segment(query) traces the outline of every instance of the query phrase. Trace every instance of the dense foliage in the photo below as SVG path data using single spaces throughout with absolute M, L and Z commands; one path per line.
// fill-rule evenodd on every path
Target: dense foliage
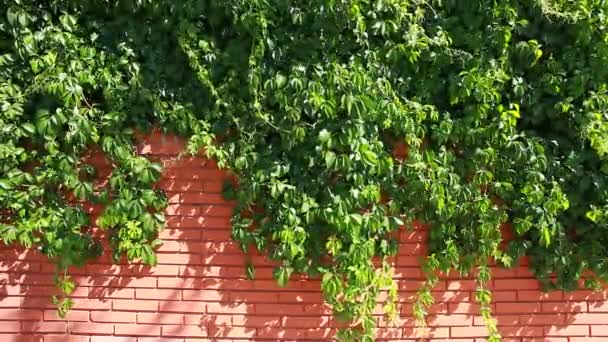
M 530 268 L 548 288 L 575 289 L 583 278 L 587 287 L 595 287 L 608 278 L 608 3 L 604 0 L 511 0 L 489 1 L 431 0 L 226 0 L 3 0 L 0 9 L 0 235 L 4 242 L 36 249 L 58 263 L 58 285 L 69 295 L 74 285 L 64 271 L 71 265 L 81 265 L 103 251 L 89 229 L 94 223 L 81 207 L 82 200 L 106 205 L 96 224 L 108 232 L 114 256 L 155 264 L 156 233 L 163 227 L 164 195 L 152 189 L 162 169 L 134 152 L 134 129 L 158 127 L 189 137 L 190 153 L 202 151 L 239 175 L 239 188 L 228 190 L 238 203 L 233 219 L 233 236 L 246 249 L 255 246 L 282 264 L 274 273 L 281 286 L 297 271 L 321 276 L 324 295 L 338 317 L 354 321 L 356 328 L 339 332 L 343 339 L 373 340 L 373 313 L 379 291 L 388 290 L 387 314 L 394 315 L 396 291 L 386 258 L 397 251 L 392 232 L 416 219 L 430 224 L 430 251 L 424 267 L 428 280 L 420 292 L 414 314 L 423 321 L 438 274 L 453 269 L 464 274 L 474 271 L 479 283 L 478 297 L 492 340 L 499 340 L 489 309 L 489 262 L 511 266 L 522 254 L 530 257 Z M 101 149 L 115 165 L 106 187 L 95 186 L 95 170 L 82 156 L 93 148 Z M 515 238 L 503 249 L 501 227 L 509 222 Z M 406 158 L 395 158 L 394 147 L 404 143 L 409 147 Z M 54 298 L 63 312 L 70 307 L 70 299 Z

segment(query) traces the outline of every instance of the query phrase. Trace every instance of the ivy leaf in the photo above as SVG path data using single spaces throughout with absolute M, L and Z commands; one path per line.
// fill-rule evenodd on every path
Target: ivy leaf
M 33 135 L 34 134 L 36 130 L 35 126 L 31 123 L 30 122 L 26 122 L 21 126 L 23 130 L 29 134 L 29 135 Z
M 278 285 L 281 287 L 285 287 L 287 284 L 290 277 L 291 273 L 293 270 L 292 268 L 284 266 L 280 266 L 282 267 L 277 267 L 274 271 L 274 277 L 277 281 Z
M 12 188 L 12 186 L 10 182 L 8 180 L 4 179 L 0 179 L 0 189 L 8 190 Z
M 249 262 L 248 262 L 246 266 L 246 273 L 247 279 L 254 280 L 255 278 L 255 268 L 253 264 Z
M 332 167 L 334 166 L 336 159 L 336 155 L 335 153 L 331 151 L 327 151 L 326 153 L 325 151 L 325 163 L 328 169 L 334 168 Z
M 331 133 L 326 129 L 322 129 L 319 133 L 318 137 L 318 141 L 322 143 L 324 143 L 328 142 L 331 137 Z
M 376 166 L 378 162 L 378 159 L 377 154 L 370 150 L 368 145 L 364 144 L 363 144 L 359 146 L 359 151 L 361 155 L 363 161 L 367 164 L 372 166 Z

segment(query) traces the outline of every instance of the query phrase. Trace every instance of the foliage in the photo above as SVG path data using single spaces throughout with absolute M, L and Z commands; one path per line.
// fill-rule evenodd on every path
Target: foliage
M 475 272 L 478 282 L 477 298 L 493 341 L 499 339 L 489 310 L 491 262 L 511 266 L 520 256 L 529 256 L 531 269 L 547 288 L 576 289 L 583 278 L 587 287 L 596 287 L 608 278 L 608 85 L 607 3 L 603 0 L 469 1 L 447 0 L 311 0 L 293 1 L 247 0 L 216 1 L 204 0 L 5 0 L 0 8 L 0 234 L 5 243 L 34 248 L 58 262 L 59 285 L 67 296 L 74 288 L 64 270 L 71 265 L 81 265 L 103 251 L 89 229 L 93 224 L 82 208 L 82 200 L 106 205 L 96 224 L 108 231 L 114 256 L 155 264 L 156 233 L 163 227 L 164 194 L 152 190 L 161 168 L 133 151 L 134 130 L 157 126 L 189 137 L 188 152 L 204 152 L 239 175 L 239 187 L 232 190 L 238 204 L 233 219 L 233 236 L 245 250 L 254 246 L 282 264 L 274 273 L 280 285 L 285 285 L 293 272 L 322 276 L 322 289 L 337 317 L 354 322 L 356 327 L 339 332 L 343 340 L 373 340 L 373 313 L 379 292 L 388 290 L 387 314 L 395 315 L 396 290 L 387 257 L 397 252 L 393 232 L 417 219 L 430 225 L 430 251 L 424 267 L 428 281 L 420 291 L 414 314 L 422 321 L 432 300 L 430 292 L 442 271 Z M 114 166 L 107 187 L 94 186 L 95 169 L 81 157 L 92 148 L 102 149 Z M 501 227 L 513 229 L 514 238 L 502 249 Z M 400 144 L 408 145 L 408 156 L 397 159 L 393 149 Z M 71 305 L 69 299 L 54 298 L 64 311 Z

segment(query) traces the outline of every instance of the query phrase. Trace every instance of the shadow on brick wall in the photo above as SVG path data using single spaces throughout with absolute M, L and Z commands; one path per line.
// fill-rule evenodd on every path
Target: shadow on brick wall
M 155 132 L 145 137 L 139 148 L 140 153 L 163 162 L 166 169 L 158 186 L 167 192 L 170 204 L 166 211 L 167 227 L 159 236 L 166 242 L 158 249 L 159 265 L 155 267 L 123 263 L 114 266 L 106 255 L 83 268 L 70 270 L 79 285 L 74 294 L 75 306 L 66 320 L 58 318 L 48 297 L 53 291 L 53 266 L 35 252 L 3 248 L 0 253 L 0 335 L 0 341 L 160 341 L 183 341 L 196 338 L 211 341 L 330 341 L 339 324 L 331 318 L 331 310 L 322 302 L 319 280 L 295 276 L 285 288 L 279 288 L 271 277 L 274 264 L 257 252 L 245 256 L 230 238 L 230 220 L 233 204 L 224 200 L 221 194 L 223 181 L 231 179 L 212 162 L 199 158 L 176 158 L 184 145 L 179 139 Z M 541 293 L 537 282 L 527 270 L 524 266 L 510 270 L 496 269 L 492 285 L 494 296 L 493 309 L 505 341 L 514 342 L 546 341 L 576 342 L 579 337 L 594 341 L 604 341 L 602 323 L 608 322 L 608 305 L 605 292 Z M 395 322 L 386 322 L 378 312 L 378 340 L 405 341 L 437 341 L 480 342 L 487 333 L 474 300 L 476 286 L 474 280 L 444 276 L 433 292 L 436 302 L 430 309 L 427 329 L 417 329 L 412 318 L 412 307 L 416 292 L 423 280 L 418 259 L 425 254 L 426 228 L 418 225 L 413 231 L 401 231 L 399 254 L 393 259 L 400 292 L 399 301 L 400 318 Z M 245 260 L 250 260 L 256 269 L 256 280 L 247 280 L 245 274 Z M 91 208 L 93 216 L 100 208 Z

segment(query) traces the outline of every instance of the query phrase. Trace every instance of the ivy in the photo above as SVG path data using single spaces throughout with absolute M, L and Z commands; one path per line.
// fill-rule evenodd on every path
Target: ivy
M 65 271 L 71 266 L 80 266 L 103 253 L 100 241 L 92 233 L 93 225 L 106 230 L 114 258 L 156 264 L 157 233 L 164 225 L 165 196 L 153 187 L 162 170 L 159 165 L 137 155 L 133 147 L 138 131 L 156 127 L 188 137 L 187 153 L 201 153 L 238 175 L 238 188 L 226 187 L 227 196 L 236 199 L 232 235 L 246 251 L 255 247 L 279 263 L 273 275 L 283 287 L 296 272 L 321 277 L 321 289 L 337 317 L 353 323 L 338 335 L 343 340 L 372 340 L 377 296 L 384 290 L 389 294 L 385 312 L 394 318 L 397 293 L 388 258 L 396 253 L 395 231 L 416 221 L 430 225 L 429 252 L 423 268 L 428 280 L 420 290 L 413 314 L 422 322 L 433 299 L 430 292 L 443 272 L 454 270 L 464 275 L 474 273 L 478 283 L 476 296 L 492 342 L 500 339 L 491 315 L 490 264 L 513 266 L 522 255 L 530 257 L 530 268 L 547 289 L 577 289 L 583 279 L 585 287 L 596 288 L 608 279 L 608 85 L 607 4 L 603 1 L 317 0 L 289 1 L 257 0 L 206 1 L 126 0 L 5 0 L 0 6 L 0 237 L 5 243 L 36 249 L 56 262 L 59 293 L 53 300 L 63 314 L 73 305 L 69 297 L 75 286 Z M 91 149 L 102 151 L 113 167 L 106 186 L 96 182 L 96 169 L 84 158 Z M 105 208 L 94 222 L 82 207 L 87 201 Z M 501 229 L 512 229 L 514 237 L 504 249 Z M 407 156 L 399 156 L 395 149 L 407 145 Z M 247 265 L 247 277 L 255 277 L 253 265 Z

